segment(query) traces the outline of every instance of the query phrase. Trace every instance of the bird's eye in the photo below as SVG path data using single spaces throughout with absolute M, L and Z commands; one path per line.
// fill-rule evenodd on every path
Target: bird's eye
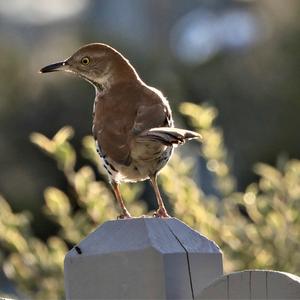
M 81 62 L 83 65 L 87 65 L 91 62 L 90 61 L 89 57 L 83 57 L 81 61 Z

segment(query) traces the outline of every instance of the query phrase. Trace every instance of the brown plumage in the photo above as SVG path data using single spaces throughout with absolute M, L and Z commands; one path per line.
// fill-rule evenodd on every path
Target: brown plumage
M 96 90 L 96 95 L 93 112 L 93 135 L 95 139 L 97 151 L 102 159 L 110 180 L 114 193 L 122 211 L 121 218 L 127 218 L 131 217 L 124 203 L 119 190 L 119 182 L 132 182 L 150 179 L 155 192 L 159 207 L 155 215 L 159 217 L 168 217 L 168 215 L 159 192 L 157 184 L 157 174 L 167 163 L 173 151 L 173 145 L 183 144 L 187 140 L 201 137 L 197 133 L 182 129 L 174 128 L 171 110 L 169 104 L 160 91 L 146 85 L 140 78 L 132 66 L 119 52 L 107 45 L 95 43 L 84 46 L 64 61 L 49 65 L 41 69 L 42 73 L 57 71 L 63 71 L 75 73 L 92 84 Z

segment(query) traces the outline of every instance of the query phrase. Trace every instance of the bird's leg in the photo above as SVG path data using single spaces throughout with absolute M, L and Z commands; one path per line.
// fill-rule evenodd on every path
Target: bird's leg
M 161 196 L 159 190 L 157 183 L 157 175 L 153 175 L 155 176 L 150 176 L 150 181 L 154 189 L 156 197 L 158 204 L 158 209 L 154 214 L 155 217 L 160 217 L 167 218 L 171 217 L 169 216 L 165 207 Z
M 125 206 L 124 202 L 121 195 L 119 188 L 119 184 L 117 182 L 113 181 L 112 180 L 111 184 L 115 197 L 120 207 L 122 212 L 120 216 L 118 216 L 118 219 L 127 219 L 132 218 L 130 214 Z

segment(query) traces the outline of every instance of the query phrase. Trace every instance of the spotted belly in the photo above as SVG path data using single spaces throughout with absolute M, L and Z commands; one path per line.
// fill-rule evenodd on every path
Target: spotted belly
M 103 165 L 108 175 L 109 181 L 122 182 L 133 182 L 142 181 L 148 179 L 150 175 L 156 174 L 166 165 L 170 158 L 173 152 L 173 146 L 167 146 L 159 145 L 162 151 L 156 151 L 152 153 L 146 145 L 141 145 L 141 149 L 145 148 L 148 150 L 142 151 L 133 151 L 132 159 L 130 165 L 128 166 L 116 163 L 105 154 L 102 149 L 100 144 L 96 140 L 96 149 L 103 163 Z M 135 154 L 139 153 L 139 155 Z
M 114 179 L 114 177 L 116 177 L 119 172 L 118 170 L 113 164 L 109 158 L 103 151 L 100 145 L 96 140 L 95 142 L 96 146 L 96 150 L 101 159 L 103 163 L 103 167 L 104 167 L 110 179 Z

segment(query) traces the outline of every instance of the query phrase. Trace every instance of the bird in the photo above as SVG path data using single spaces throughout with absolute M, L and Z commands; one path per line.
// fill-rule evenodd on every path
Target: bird
M 149 180 L 154 190 L 158 206 L 153 216 L 160 218 L 170 218 L 160 193 L 157 181 L 158 172 L 168 163 L 175 147 L 182 144 L 191 139 L 201 139 L 200 134 L 189 130 L 175 128 L 171 109 L 168 101 L 161 91 L 148 85 L 142 80 L 133 66 L 123 55 L 111 46 L 101 43 L 92 43 L 83 46 L 67 59 L 46 66 L 40 69 L 40 73 L 47 73 L 57 71 L 70 72 L 82 78 L 94 86 L 95 90 L 95 97 L 92 116 L 93 121 L 92 134 L 95 140 L 96 148 L 106 170 L 114 194 L 121 211 L 119 219 L 128 219 L 132 217 L 126 206 L 119 189 L 120 184 L 124 182 L 135 182 Z

